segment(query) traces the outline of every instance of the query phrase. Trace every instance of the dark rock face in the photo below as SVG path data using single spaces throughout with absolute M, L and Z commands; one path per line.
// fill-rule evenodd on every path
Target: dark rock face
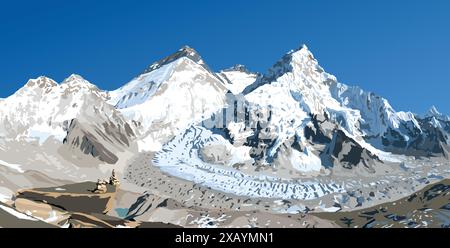
M 435 126 L 433 123 L 433 117 L 428 117 L 423 119 L 417 118 L 419 124 L 422 130 L 415 128 L 404 129 L 411 130 L 405 133 L 411 138 L 407 140 L 395 130 L 389 129 L 381 138 L 384 148 L 383 150 L 399 154 L 404 154 L 410 156 L 423 156 L 427 157 L 434 156 L 447 156 L 449 149 L 450 151 L 449 142 L 449 135 L 448 130 L 450 130 L 450 125 L 448 122 L 441 120 L 434 120 L 440 123 L 441 126 Z
M 118 161 L 118 157 L 110 151 L 106 149 L 104 145 L 93 135 L 83 130 L 81 130 L 79 122 L 77 120 L 73 120 L 69 128 L 68 134 L 64 141 L 64 144 L 69 144 L 72 149 L 80 149 L 84 154 L 93 156 L 93 157 L 97 158 L 101 161 L 106 162 L 112 164 L 116 163 Z
M 390 129 L 384 134 L 385 135 L 381 137 L 382 143 L 385 147 L 389 147 L 406 148 L 407 144 L 407 142 L 405 138 L 396 131 L 392 129 Z
M 122 126 L 110 122 L 104 122 L 99 126 L 85 125 L 75 118 L 71 123 L 68 129 L 68 133 L 63 142 L 72 149 L 78 149 L 83 153 L 99 159 L 99 160 L 110 164 L 115 164 L 118 160 L 118 158 L 114 152 L 125 149 L 129 147 L 135 135 L 128 123 L 125 122 Z
M 422 135 L 417 138 L 413 143 L 408 147 L 417 150 L 422 150 L 429 155 L 436 154 L 445 155 L 444 150 L 445 149 L 444 144 L 446 145 L 448 138 L 448 134 L 440 127 L 436 127 L 432 125 L 430 117 L 425 119 L 419 120 L 423 131 Z
M 342 165 L 344 168 L 351 169 L 357 166 L 364 166 L 365 169 L 370 172 L 375 172 L 374 165 L 378 162 L 382 162 L 378 157 L 360 145 L 354 140 L 346 135 L 342 130 L 336 130 L 333 137 L 332 141 L 322 155 L 322 159 L 327 158 L 334 162 L 334 165 Z
M 99 158 L 101 161 L 106 162 L 113 164 L 117 162 L 118 160 L 117 156 L 116 156 L 111 152 L 106 149 L 105 148 L 101 143 L 95 141 L 95 138 L 88 134 L 85 134 L 82 139 L 81 145 L 79 147 L 82 152 L 87 155 L 90 155 L 96 158 Z M 77 142 L 74 143 L 76 144 L 72 143 L 72 144 L 76 145 Z M 78 141 L 78 136 L 77 139 Z
M 310 115 L 312 125 L 307 125 L 305 128 L 304 132 L 305 134 L 305 138 L 310 140 L 311 142 L 321 144 L 327 144 L 331 142 L 333 135 L 333 130 L 337 128 L 337 125 L 329 121 L 328 115 L 324 114 L 326 115 Z
M 127 215 L 127 219 L 135 219 L 135 218 L 144 214 L 156 208 L 163 207 L 167 206 L 167 199 L 162 198 L 149 193 L 145 193 L 145 194 L 141 196 L 137 199 L 135 203 L 132 204 L 129 211 Z
M 126 219 L 129 220 L 134 220 L 151 212 L 159 208 L 167 208 L 178 209 L 187 208 L 185 205 L 171 198 L 166 198 L 146 192 L 141 196 L 130 206 Z
M 268 152 L 272 147 L 276 140 L 276 136 L 271 132 L 270 127 L 262 128 L 261 124 L 258 123 L 253 135 L 247 138 L 245 145 L 252 147 L 250 151 L 250 156 L 257 162 L 272 162 L 274 157 L 269 155 Z

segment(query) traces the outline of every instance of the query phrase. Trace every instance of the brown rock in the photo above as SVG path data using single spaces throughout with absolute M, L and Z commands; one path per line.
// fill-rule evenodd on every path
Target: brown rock
M 56 206 L 64 210 L 72 212 L 93 213 L 101 213 L 105 214 L 112 209 L 116 191 L 116 187 L 111 185 L 106 185 L 107 189 L 107 193 L 100 194 L 94 193 L 92 189 L 96 189 L 96 183 L 92 182 L 85 182 L 83 183 L 71 184 L 58 187 L 42 188 L 31 189 L 25 190 L 21 190 L 16 194 L 16 198 L 24 198 L 30 200 L 47 203 L 51 205 Z
M 99 194 L 103 194 L 107 192 L 108 191 L 107 186 L 108 183 L 104 180 L 101 180 L 99 179 L 96 184 L 96 187 L 93 192 Z
M 16 210 L 23 213 L 36 218 L 44 221 L 48 223 L 57 225 L 66 221 L 71 216 L 68 212 L 63 210 L 59 208 L 45 203 L 32 201 L 27 199 L 19 198 L 14 202 L 14 206 Z
M 0 228 L 56 228 L 57 226 L 51 224 L 45 223 L 45 222 L 24 214 L 19 212 L 12 208 L 0 202 Z M 21 218 L 18 214 L 23 215 Z

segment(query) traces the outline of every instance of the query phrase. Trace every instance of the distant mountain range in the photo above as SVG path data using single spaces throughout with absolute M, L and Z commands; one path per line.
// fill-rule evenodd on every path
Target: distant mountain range
M 158 178 L 137 178 L 130 172 L 130 164 L 145 154 L 152 154 L 148 158 L 149 165 L 166 175 L 204 187 L 210 190 L 241 197 L 281 200 L 324 200 L 323 209 L 338 208 L 335 201 L 328 197 L 350 192 L 355 182 L 370 185 L 378 180 L 397 181 L 386 178 L 414 161 L 425 159 L 423 163 L 437 163 L 445 165 L 441 170 L 437 168 L 433 175 L 443 178 L 448 177 L 448 158 L 450 150 L 450 118 L 432 107 L 426 115 L 395 111 L 386 99 L 355 86 L 348 86 L 339 82 L 335 76 L 325 72 L 308 48 L 304 46 L 285 55 L 264 74 L 252 72 L 240 65 L 217 72 L 212 71 L 193 48 L 185 47 L 148 67 L 144 72 L 117 90 L 105 91 L 77 75 L 72 75 L 59 84 L 50 78 L 42 77 L 30 80 L 14 94 L 0 101 L 0 164 L 10 169 L 16 164 L 22 171 L 37 171 L 53 179 L 74 181 L 93 180 L 114 168 L 134 186 L 143 187 L 146 181 Z M 43 186 L 39 183 L 11 183 L 10 191 L 26 186 Z M 4 178 L 8 178 L 6 171 L 0 172 Z M 342 199 L 339 206 L 347 204 Z M 128 191 L 133 187 L 124 186 Z

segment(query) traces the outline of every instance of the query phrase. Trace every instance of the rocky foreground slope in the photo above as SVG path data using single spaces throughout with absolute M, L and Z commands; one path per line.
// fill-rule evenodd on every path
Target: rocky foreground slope
M 127 227 L 131 228 L 142 227 L 175 227 L 177 226 L 160 223 L 144 223 L 136 221 L 125 220 L 108 214 L 113 208 L 118 188 L 112 181 L 105 183 L 99 180 L 97 183 L 91 182 L 86 182 L 73 184 L 63 185 L 56 187 L 40 188 L 19 190 L 16 194 L 13 200 L 6 201 L 0 205 L 0 227 L 40 227 L 45 228 L 58 227 L 81 228 L 106 228 Z
M 411 195 L 396 201 L 382 204 L 373 207 L 355 211 L 331 213 L 324 213 L 312 214 L 315 216 L 333 221 L 341 227 L 349 227 L 354 228 L 358 227 L 367 228 L 402 228 L 406 227 L 411 228 L 425 227 L 436 228 L 450 228 L 450 180 L 447 179 L 431 185 Z

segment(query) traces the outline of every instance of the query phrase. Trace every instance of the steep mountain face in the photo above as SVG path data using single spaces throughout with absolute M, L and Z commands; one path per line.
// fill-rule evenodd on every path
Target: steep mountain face
M 418 119 L 422 131 L 419 135 L 415 136 L 413 140 L 409 142 L 406 151 L 403 151 L 403 154 L 414 156 L 440 156 L 442 155 L 447 157 L 450 149 L 449 146 L 449 131 L 448 127 L 450 122 L 443 121 L 439 121 L 433 117 L 428 117 L 430 118 Z
M 370 92 L 366 92 L 357 87 L 350 87 L 340 83 L 332 82 L 330 89 L 333 97 L 339 101 L 343 105 L 350 108 L 358 110 L 361 116 L 359 120 L 362 133 L 369 138 L 378 136 L 385 133 L 389 129 L 397 130 L 403 137 L 415 131 L 419 131 L 420 127 L 413 114 L 409 112 L 395 112 L 387 100 Z
M 442 154 L 442 150 L 447 149 L 440 144 L 447 142 L 445 131 L 441 132 L 437 127 L 433 127 L 410 112 L 396 112 L 390 105 L 387 100 L 370 92 L 366 92 L 357 87 L 352 87 L 339 83 L 334 76 L 324 72 L 305 45 L 299 50 L 290 52 L 271 68 L 267 74 L 259 80 L 245 89 L 246 99 L 251 103 L 273 109 L 274 118 L 284 110 L 295 110 L 291 112 L 328 116 L 332 122 L 340 126 L 359 142 L 366 143 L 364 146 L 376 154 L 375 148 L 400 154 L 427 156 L 434 154 Z M 291 116 L 290 111 L 286 111 L 285 116 L 275 119 L 274 123 L 283 123 L 289 118 L 298 120 L 301 118 Z M 284 107 L 280 105 L 281 100 L 270 101 L 265 103 L 265 99 L 274 98 L 284 99 Z M 293 103 L 289 107 L 286 99 L 294 99 Z M 291 128 L 301 126 L 293 120 Z M 303 125 L 307 124 L 308 120 L 304 118 Z M 440 115 L 436 110 L 430 112 Z M 441 115 L 441 121 L 446 121 Z M 281 130 L 282 125 L 277 124 Z M 290 128 L 283 128 L 284 131 Z
M 26 85 L 14 94 L 0 103 L 0 134 L 2 137 L 14 139 L 37 140 L 42 143 L 46 141 L 47 138 L 52 137 L 60 141 L 64 139 L 67 130 L 71 120 L 75 118 L 82 113 L 84 104 L 87 99 L 96 98 L 101 101 L 106 99 L 106 94 L 87 81 L 76 75 L 72 75 L 59 85 L 51 79 L 45 77 L 29 80 Z
M 89 106 L 95 107 L 85 107 L 83 114 L 72 120 L 67 131 L 67 135 L 64 140 L 64 144 L 70 153 L 80 153 L 89 155 L 109 164 L 114 164 L 118 162 L 120 155 L 124 152 L 137 152 L 137 146 L 134 141 L 136 135 L 132 126 L 124 120 L 123 116 L 110 105 L 105 102 L 85 102 Z
M 5 139 L 26 142 L 38 141 L 41 145 L 49 139 L 53 139 L 62 145 L 70 143 L 71 147 L 79 149 L 84 153 L 97 157 L 104 162 L 115 163 L 118 159 L 113 153 L 131 146 L 134 133 L 131 126 L 124 121 L 120 113 L 116 111 L 114 107 L 106 103 L 107 94 L 78 75 L 72 75 L 60 84 L 46 77 L 31 80 L 17 92 L 0 103 L 0 135 Z
M 169 174 L 194 179 L 201 174 L 200 179 L 211 188 L 214 181 L 221 190 L 234 190 L 220 185 L 219 173 L 224 175 L 229 183 L 229 173 L 251 178 L 252 175 L 268 175 L 269 171 L 276 171 L 277 175 L 283 175 L 287 170 L 291 174 L 278 178 L 294 186 L 296 178 L 322 176 L 328 175 L 336 168 L 343 168 L 348 175 L 355 174 L 351 171 L 356 168 L 367 174 L 376 174 L 385 170 L 384 163 L 393 161 L 390 154 L 385 151 L 408 155 L 427 156 L 445 156 L 448 152 L 447 135 L 444 129 L 431 125 L 431 120 L 422 119 L 409 112 L 396 112 L 386 100 L 372 93 L 339 83 L 336 78 L 323 70 L 307 47 L 290 52 L 274 65 L 265 75 L 258 77 L 241 92 L 237 91 L 227 97 L 226 107 L 201 124 L 212 134 L 202 129 L 189 129 L 175 138 L 157 154 L 154 163 L 166 170 L 164 165 L 176 163 L 160 159 L 168 156 L 180 162 L 174 170 L 167 168 Z M 190 147 L 189 134 L 201 133 L 201 140 L 195 134 L 192 141 L 195 146 Z M 214 171 L 214 176 L 202 175 L 203 171 Z M 189 154 L 188 162 L 179 154 Z M 228 167 L 238 169 L 230 173 Z M 226 78 L 222 71 L 219 76 Z M 198 168 L 202 168 L 202 173 L 198 172 Z
M 423 117 L 421 119 L 423 123 L 427 123 L 427 125 L 436 131 L 440 132 L 446 141 L 447 145 L 450 145 L 450 117 L 441 113 L 433 106 L 432 107 L 427 114 Z
M 441 145 L 441 142 L 446 143 L 446 134 L 440 130 L 438 126 L 428 124 L 434 119 L 421 118 L 410 112 L 395 112 L 386 100 L 371 93 L 365 92 L 357 87 L 350 87 L 340 84 L 336 84 L 332 91 L 336 97 L 344 105 L 360 110 L 362 119 L 360 121 L 361 125 L 361 129 L 364 134 L 364 138 L 371 144 L 380 149 L 400 154 L 424 156 L 430 156 L 434 154 L 442 154 L 446 148 Z
M 331 142 L 333 135 L 341 129 L 355 142 L 363 149 L 374 156 L 381 152 L 365 142 L 361 137 L 364 135 L 360 126 L 361 115 L 359 110 L 344 106 L 339 100 L 334 98 L 331 89 L 332 84 L 337 84 L 335 77 L 324 72 L 305 45 L 300 49 L 289 53 L 273 66 L 266 75 L 259 78 L 243 91 L 244 96 L 232 100 L 235 106 L 244 106 L 239 110 L 224 110 L 230 112 L 238 112 L 239 117 L 235 116 L 233 121 L 228 120 L 224 133 L 231 133 L 231 135 L 239 135 L 228 127 L 245 122 L 252 122 L 237 132 L 245 132 L 249 133 L 243 145 L 251 147 L 250 155 L 255 159 L 258 166 L 271 166 L 279 164 L 288 164 L 303 174 L 320 173 L 329 162 L 322 161 L 321 154 L 325 152 L 325 146 Z
M 443 114 L 439 112 L 435 106 L 432 106 L 428 112 L 425 116 L 425 118 L 429 117 L 433 117 L 437 120 L 441 122 L 446 122 L 450 121 L 450 117 Z
M 367 149 L 363 147 L 355 140 L 347 136 L 344 131 L 339 130 L 335 132 L 332 140 L 323 154 L 329 155 L 335 166 L 341 165 L 343 168 L 351 169 L 356 166 L 363 166 L 367 171 L 371 172 L 375 172 L 375 167 L 377 162 L 382 162 L 379 158 Z
M 109 100 L 128 120 L 137 124 L 141 133 L 139 137 L 139 149 L 147 151 L 157 151 L 161 149 L 162 145 L 185 128 L 208 118 L 218 110 L 224 107 L 227 89 L 219 78 L 210 71 L 196 51 L 188 47 L 184 47 L 176 53 L 152 65 L 142 74 L 121 88 L 110 92 L 111 100 Z

